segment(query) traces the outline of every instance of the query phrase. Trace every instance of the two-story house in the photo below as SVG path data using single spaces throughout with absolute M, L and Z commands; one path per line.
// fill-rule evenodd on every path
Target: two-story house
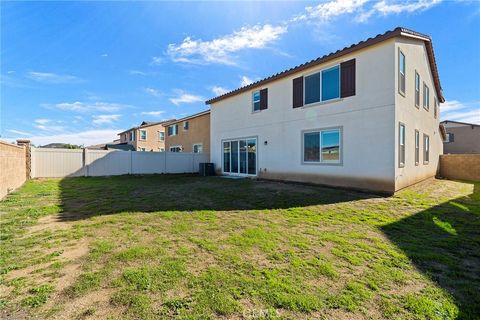
M 276 74 L 207 101 L 211 108 L 211 157 L 218 174 L 248 176 L 272 179 L 298 181 L 392 193 L 408 185 L 436 175 L 439 157 L 442 152 L 442 141 L 439 129 L 438 104 L 444 101 L 430 37 L 404 28 L 397 28 L 385 33 Z
M 444 142 L 444 154 L 476 154 L 480 153 L 480 125 L 471 123 L 467 123 L 449 120 L 445 120 L 440 123 L 445 127 L 446 133 L 446 138 Z
M 120 137 L 120 144 L 128 144 L 133 146 L 133 150 L 138 151 L 149 151 L 160 152 L 165 151 L 165 124 L 166 124 L 174 120 L 166 120 L 168 121 L 156 122 L 142 122 L 139 126 L 131 128 L 122 132 L 118 134 Z
M 207 110 L 164 124 L 166 131 L 166 143 L 165 145 L 166 151 L 175 152 L 210 153 L 210 110 Z

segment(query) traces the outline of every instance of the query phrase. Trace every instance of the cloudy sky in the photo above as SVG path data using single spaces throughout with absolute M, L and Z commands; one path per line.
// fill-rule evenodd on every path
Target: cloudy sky
M 114 140 L 117 133 L 140 122 L 176 118 L 207 109 L 204 101 L 215 96 L 399 26 L 406 27 L 432 36 L 443 89 L 447 102 L 441 106 L 443 119 L 480 123 L 480 1 L 413 0 L 408 2 L 367 0 L 338 0 L 321 2 L 265 2 L 229 3 L 209 2 L 200 3 L 122 2 L 1 2 L 1 49 L 0 75 L 1 87 L 0 138 L 9 141 L 18 138 L 31 138 L 36 145 L 54 142 L 76 143 L 89 145 Z

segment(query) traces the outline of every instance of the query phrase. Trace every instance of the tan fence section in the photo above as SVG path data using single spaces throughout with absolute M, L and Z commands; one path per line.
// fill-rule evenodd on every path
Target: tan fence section
M 26 180 L 27 175 L 26 170 L 26 154 L 25 147 L 12 144 L 0 141 L 0 199 L 2 199 L 5 195 L 21 186 Z
M 452 179 L 465 180 L 476 181 L 480 181 L 480 154 L 449 154 L 445 155 L 440 155 L 440 176 L 445 178 Z
M 80 150 L 32 148 L 32 178 L 49 177 L 99 176 L 105 176 L 129 174 L 149 174 L 172 173 L 191 173 L 198 172 L 199 168 L 199 163 L 209 161 L 209 154 L 189 153 L 153 152 L 121 151 L 87 150 L 89 149 Z

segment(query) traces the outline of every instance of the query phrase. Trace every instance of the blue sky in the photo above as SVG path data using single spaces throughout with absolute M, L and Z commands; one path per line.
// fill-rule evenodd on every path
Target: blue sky
M 217 95 L 396 27 L 403 26 L 432 36 L 443 89 L 447 102 L 441 106 L 443 119 L 480 123 L 480 2 L 459 1 L 417 0 L 405 2 L 391 1 L 348 0 L 344 1 L 308 2 L 91 2 L 1 2 L 1 90 L 0 139 L 31 138 L 36 145 L 54 142 L 89 144 L 111 141 L 116 138 L 116 133 L 145 121 L 176 118 L 207 109 L 204 101 Z

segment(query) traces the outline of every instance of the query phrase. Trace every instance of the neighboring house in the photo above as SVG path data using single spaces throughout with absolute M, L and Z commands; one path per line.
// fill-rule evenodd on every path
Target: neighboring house
M 166 128 L 166 151 L 175 152 L 210 153 L 210 110 L 208 110 L 176 120 L 164 125 Z
M 444 142 L 444 154 L 463 154 L 480 153 L 480 125 L 460 122 L 447 120 L 440 123 L 445 127 L 446 133 L 446 138 Z
M 83 146 L 63 143 L 49 143 L 51 144 L 44 145 L 39 147 L 39 148 L 43 148 L 68 149 L 81 149 L 82 147 Z
M 217 173 L 229 175 L 256 176 L 261 178 L 307 182 L 392 193 L 411 184 L 435 175 L 443 145 L 439 130 L 438 107 L 439 102 L 444 102 L 430 36 L 401 28 L 397 28 L 383 34 L 271 76 L 207 101 L 211 108 L 211 161 L 215 164 Z
M 142 122 L 140 126 L 134 127 L 124 131 L 118 134 L 120 137 L 120 143 L 123 144 L 124 143 L 133 146 L 133 151 L 151 151 L 160 152 L 165 151 L 165 129 L 164 124 L 171 122 L 173 120 L 166 120 L 168 121 L 156 122 Z

